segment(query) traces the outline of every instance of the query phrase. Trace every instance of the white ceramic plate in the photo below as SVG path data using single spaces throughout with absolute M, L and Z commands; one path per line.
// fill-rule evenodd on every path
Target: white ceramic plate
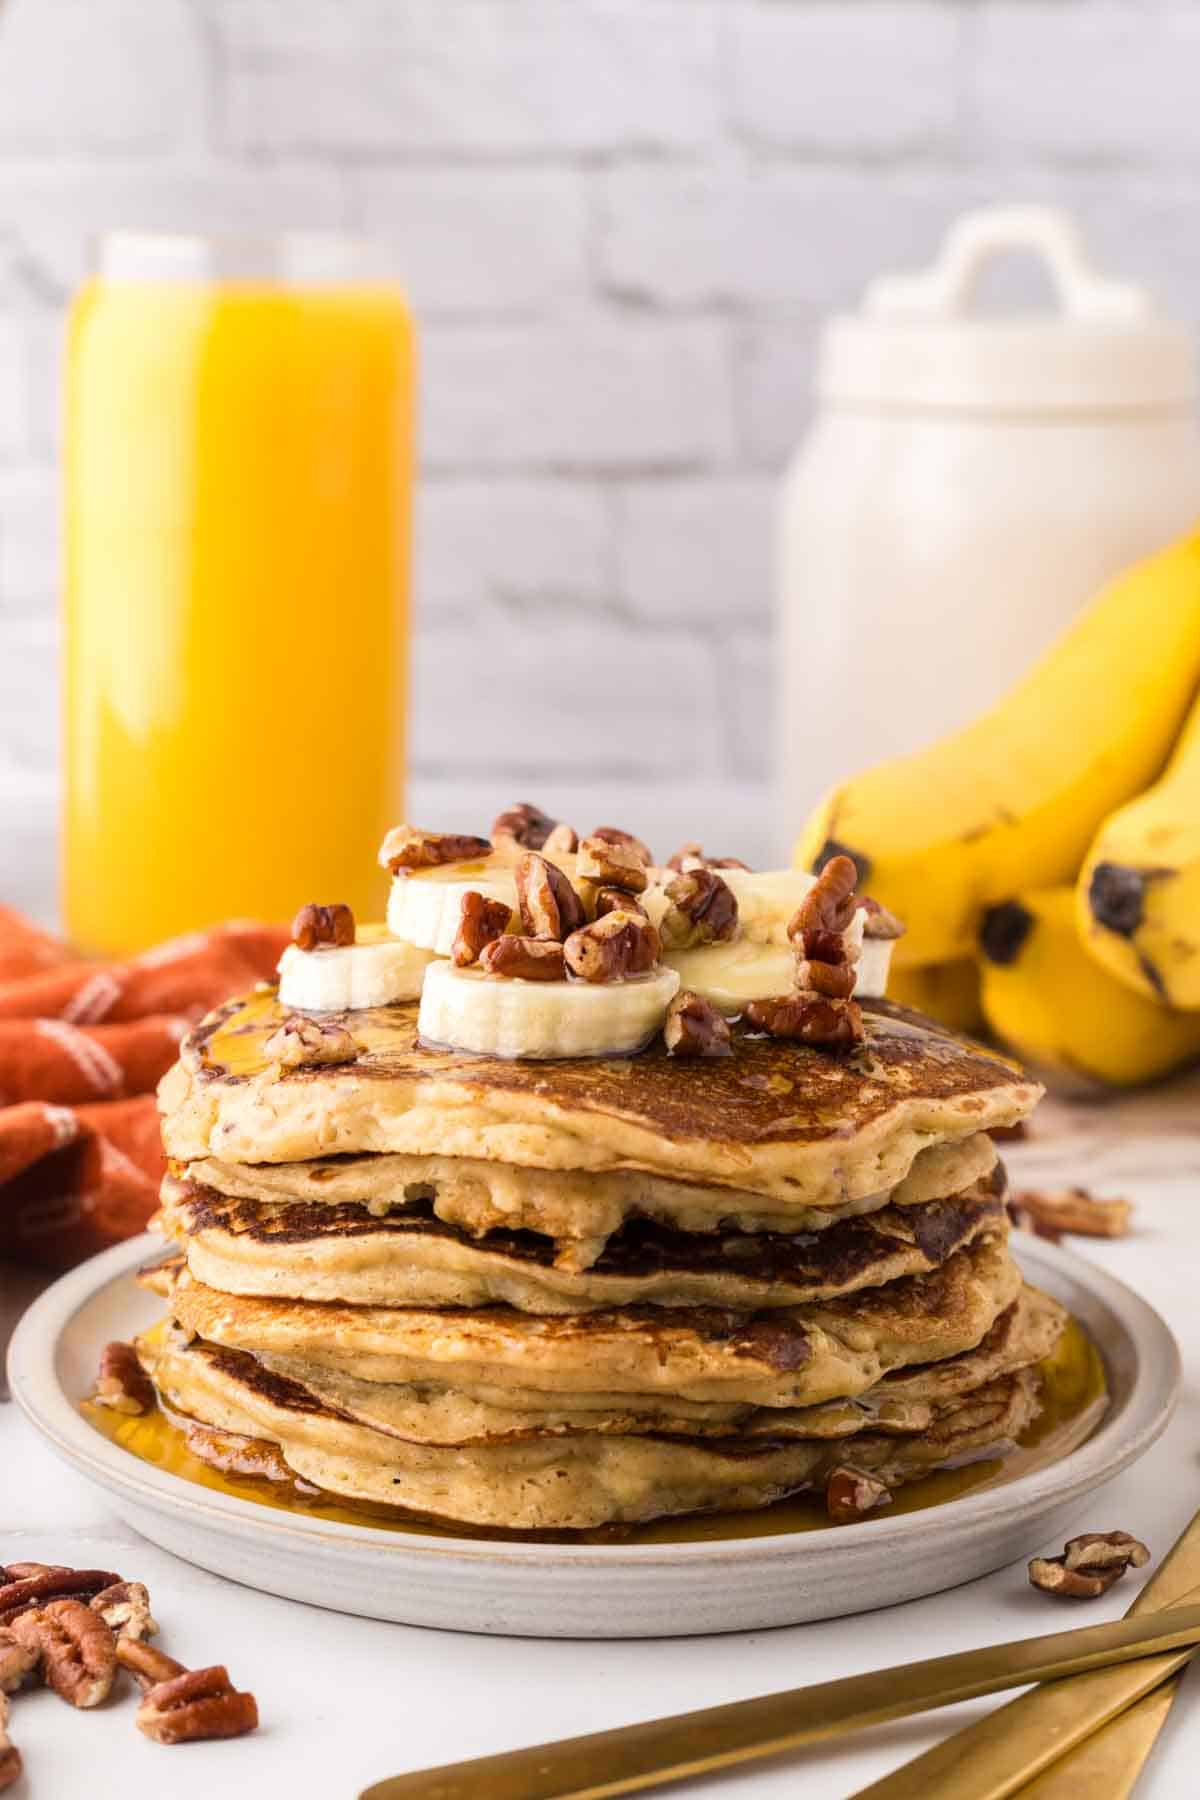
M 26 1313 L 10 1345 L 9 1378 L 14 1397 L 53 1449 L 84 1476 L 109 1492 L 122 1516 L 152 1541 L 212 1571 L 260 1589 L 330 1609 L 398 1622 L 507 1635 L 617 1638 L 736 1631 L 845 1615 L 943 1590 L 1021 1558 L 1047 1539 L 1067 1535 L 1081 1499 L 1142 1455 L 1168 1424 L 1180 1381 L 1179 1351 L 1164 1321 L 1130 1289 L 1080 1258 L 1032 1238 L 1019 1242 L 1018 1256 L 1030 1279 L 1063 1301 L 1091 1333 L 1106 1361 L 1112 1403 L 1097 1431 L 1080 1448 L 1047 1467 L 932 1509 L 828 1530 L 702 1543 L 583 1545 L 500 1542 L 384 1531 L 294 1515 L 202 1488 L 147 1465 L 97 1433 L 75 1410 L 92 1383 L 101 1347 L 112 1338 L 128 1338 L 161 1314 L 161 1302 L 135 1285 L 134 1271 L 162 1250 L 158 1239 L 144 1237 L 99 1256 L 58 1281 Z

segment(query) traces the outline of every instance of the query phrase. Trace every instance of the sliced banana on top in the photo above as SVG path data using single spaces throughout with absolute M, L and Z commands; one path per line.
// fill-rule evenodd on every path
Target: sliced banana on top
M 661 1027 L 669 1004 L 680 984 L 674 969 L 658 968 L 645 975 L 606 983 L 567 980 L 544 982 L 490 976 L 477 967 L 461 968 L 440 960 L 429 967 L 422 993 L 419 1021 L 420 1038 L 428 1044 L 505 1058 L 574 1058 L 632 1054 L 644 1047 Z
M 431 951 L 398 940 L 382 925 L 360 926 L 355 943 L 343 946 L 321 945 L 309 952 L 290 944 L 278 962 L 280 1004 L 302 1012 L 345 1011 L 409 1001 L 419 998 L 427 968 L 434 959 Z
M 738 939 L 757 944 L 787 945 L 787 924 L 815 884 L 815 877 L 805 872 L 789 869 L 756 872 L 724 868 L 714 871 L 731 890 L 738 904 Z M 676 878 L 674 870 L 656 870 L 657 881 L 640 897 L 648 915 L 657 927 L 670 904 L 665 888 Z
M 440 956 L 449 956 L 460 924 L 462 896 L 474 891 L 516 909 L 517 895 L 513 869 L 494 857 L 473 863 L 458 863 L 394 878 L 390 893 L 387 912 L 388 928 L 395 937 Z
M 727 1017 L 736 1017 L 753 1000 L 772 998 L 794 991 L 797 961 L 791 946 L 757 943 L 741 937 L 735 941 L 663 953 L 663 962 L 678 973 L 682 987 L 707 999 Z M 854 992 L 856 998 L 880 997 L 885 993 L 892 943 L 886 939 L 863 939 Z M 861 936 L 861 923 L 850 929 Z

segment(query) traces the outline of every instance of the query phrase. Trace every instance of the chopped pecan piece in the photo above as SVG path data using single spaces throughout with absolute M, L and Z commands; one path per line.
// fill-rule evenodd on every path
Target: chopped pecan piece
M 858 974 L 853 964 L 813 961 L 800 957 L 796 964 L 796 984 L 798 989 L 807 991 L 832 999 L 848 999 L 853 994 Z
M 858 872 L 849 856 L 838 855 L 828 861 L 817 877 L 813 887 L 801 903 L 788 925 L 788 937 L 794 943 L 799 941 L 807 956 L 813 957 L 816 953 L 806 938 L 809 933 L 842 936 L 851 924 L 857 907 L 855 892 Z M 818 960 L 842 960 L 820 956 Z
M 564 949 L 566 965 L 573 974 L 589 982 L 607 982 L 625 979 L 648 972 L 658 960 L 660 948 L 659 933 L 647 919 L 627 911 L 616 910 L 576 931 L 567 939 Z
M 699 868 L 716 869 L 733 869 L 749 872 L 749 865 L 735 857 L 711 858 L 705 856 L 701 844 L 688 840 L 668 860 L 666 867 L 676 872 Z
M 160 1744 L 168 1745 L 201 1740 L 236 1737 L 254 1730 L 258 1724 L 257 1702 L 252 1694 L 235 1691 L 224 1667 L 219 1666 L 185 1671 L 146 1689 L 136 1715 L 136 1724 L 145 1736 Z
M 264 1052 L 268 1059 L 287 1067 L 342 1064 L 356 1061 L 361 1051 L 352 1035 L 345 1027 L 331 1020 L 319 1021 L 294 1012 L 283 1020 L 283 1024 L 265 1041 Z
M 159 1628 L 151 1613 L 148 1591 L 144 1584 L 137 1582 L 121 1582 L 103 1590 L 90 1600 L 90 1608 L 102 1618 L 117 1638 L 130 1638 L 138 1641 L 158 1634 Z
M 648 917 L 643 904 L 637 897 L 617 887 L 600 887 L 595 890 L 594 907 L 594 918 L 599 919 L 614 911 L 625 911 L 639 917 Z
M 199 1458 L 226 1473 L 258 1476 L 278 1482 L 294 1485 L 297 1479 L 279 1451 L 264 1441 L 192 1422 L 185 1429 L 185 1439 L 189 1450 Z
M 9 1702 L 6 1692 L 0 1688 L 0 1791 L 14 1785 L 22 1773 L 22 1760 L 20 1752 L 8 1736 Z
M 775 1037 L 789 1039 L 824 1048 L 846 1048 L 865 1040 L 865 1030 L 861 1010 L 856 1001 L 831 999 L 809 993 L 798 994 L 749 1002 L 745 1016 L 754 1025 Z
M 12 1631 L 23 1644 L 38 1651 L 44 1677 L 53 1690 L 78 1709 L 90 1709 L 106 1699 L 113 1686 L 117 1668 L 115 1639 L 107 1623 L 78 1598 L 64 1598 L 24 1613 L 13 1622 Z
M 379 851 L 379 864 L 394 875 L 401 871 L 440 866 L 448 863 L 477 860 L 490 854 L 492 846 L 488 840 L 473 835 L 433 833 L 402 824 L 387 833 Z
M 855 1521 L 874 1508 L 888 1504 L 892 1497 L 885 1485 L 873 1475 L 849 1465 L 841 1465 L 832 1471 L 827 1480 L 825 1498 L 828 1515 L 834 1523 L 841 1524 Z
M 865 913 L 864 936 L 868 938 L 891 940 L 905 935 L 906 928 L 902 921 L 886 907 L 869 896 L 863 895 L 858 898 L 857 907 Z
M 487 945 L 480 955 L 480 966 L 490 975 L 534 981 L 562 980 L 565 974 L 564 947 L 556 941 L 513 935 L 506 935 Z
M 1058 1190 L 1022 1190 L 1014 1194 L 1012 1202 L 1015 1222 L 1041 1236 L 1069 1234 L 1111 1238 L 1128 1236 L 1133 1206 L 1128 1199 L 1098 1200 L 1085 1188 L 1075 1187 Z
M 342 947 L 355 944 L 356 926 L 353 910 L 345 903 L 320 904 L 310 903 L 302 907 L 294 918 L 291 929 L 292 941 L 303 951 L 312 951 L 322 944 Z
M 529 803 L 518 803 L 499 814 L 493 822 L 490 835 L 492 847 L 499 851 L 510 851 L 514 848 L 539 850 L 545 847 L 552 833 L 558 829 L 558 823 L 539 808 Z
M 610 886 L 635 894 L 642 893 L 648 884 L 647 867 L 637 848 L 630 844 L 611 842 L 594 834 L 581 842 L 578 853 L 577 874 L 579 879 L 600 886 Z
M 660 929 L 664 947 L 677 949 L 730 940 L 736 935 L 738 924 L 738 903 L 732 891 L 719 874 L 709 868 L 691 868 L 677 875 L 665 888 L 669 905 L 663 917 Z
M 0 1627 L 0 1695 L 9 1695 L 17 1692 L 36 1667 L 40 1659 L 40 1652 L 36 1644 L 26 1644 L 10 1627 Z
M 469 966 L 477 962 L 484 948 L 504 934 L 511 920 L 511 910 L 505 903 L 471 890 L 463 895 L 460 904 L 460 923 L 452 945 L 451 956 L 455 965 L 461 967 Z
M 555 864 L 539 854 L 530 852 L 523 855 L 516 864 L 515 879 L 520 917 L 525 935 L 532 938 L 562 942 L 585 922 L 586 914 L 582 900 L 566 876 Z
M 574 828 L 566 824 L 557 824 L 548 835 L 542 847 L 547 854 L 572 854 L 577 851 L 579 843 L 578 835 Z
M 89 1599 L 96 1593 L 120 1581 L 122 1577 L 111 1571 L 88 1569 L 79 1570 L 52 1566 L 39 1573 L 27 1575 L 15 1574 L 13 1579 L 0 1587 L 0 1626 L 11 1626 L 17 1617 L 27 1611 L 43 1607 L 51 1601 L 70 1596 Z M 41 1565 L 11 1565 L 10 1571 Z
M 1141 1568 L 1151 1559 L 1148 1548 L 1129 1533 L 1119 1531 L 1108 1533 L 1087 1533 L 1071 1540 L 1065 1545 L 1063 1556 L 1049 1559 L 1035 1558 L 1028 1565 L 1029 1583 L 1042 1591 L 1066 1598 L 1094 1598 L 1106 1592 L 1130 1567 Z
M 154 1409 L 156 1400 L 154 1388 L 140 1364 L 132 1344 L 115 1340 L 108 1344 L 102 1353 L 92 1400 L 96 1404 L 129 1415 L 140 1415 Z
M 723 1057 L 732 1054 L 731 1032 L 728 1020 L 707 1000 L 694 992 L 682 991 L 676 994 L 669 1005 L 663 1027 L 663 1037 L 668 1053 L 674 1057 L 697 1058 Z
M 653 864 L 653 854 L 645 843 L 634 835 L 618 828 L 603 826 L 594 829 L 589 835 L 594 838 L 613 846 L 626 848 L 634 852 L 641 862 L 648 867 Z

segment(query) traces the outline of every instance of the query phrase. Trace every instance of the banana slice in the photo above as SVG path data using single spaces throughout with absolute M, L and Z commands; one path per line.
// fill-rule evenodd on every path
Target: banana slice
M 733 942 L 664 953 L 662 961 L 678 973 L 681 986 L 706 998 L 727 1017 L 740 1015 L 750 1001 L 789 993 L 795 985 L 795 955 L 789 946 L 771 943 L 763 944 L 742 937 Z M 861 958 L 856 967 L 855 998 L 880 997 L 885 993 L 892 942 L 881 939 L 862 940 Z
M 739 938 L 758 944 L 787 945 L 787 924 L 815 883 L 815 877 L 807 872 L 789 869 L 752 872 L 732 869 L 716 871 L 730 888 L 738 902 Z M 654 925 L 659 926 L 668 905 L 665 888 L 675 877 L 673 871 L 665 869 L 656 872 L 659 880 L 640 898 Z
M 626 981 L 600 984 L 573 980 L 537 982 L 488 975 L 476 967 L 461 969 L 447 962 L 435 962 L 428 970 L 421 998 L 419 1032 L 423 1042 L 490 1056 L 535 1059 L 590 1057 L 630 1054 L 644 1047 L 661 1026 L 668 1006 L 679 986 L 679 974 L 665 967 Z
M 322 946 L 306 952 L 293 944 L 284 951 L 278 966 L 280 978 L 279 998 L 282 1005 L 304 1012 L 355 1010 L 416 999 L 420 994 L 427 967 L 434 960 L 432 952 L 395 939 L 382 924 L 360 927 L 355 944 L 342 947 Z
M 441 956 L 449 956 L 459 926 L 462 896 L 472 890 L 516 909 L 517 901 L 515 881 L 511 866 L 507 866 L 498 858 L 486 858 L 473 863 L 456 863 L 395 878 L 391 887 L 387 913 L 388 928 L 394 937 Z

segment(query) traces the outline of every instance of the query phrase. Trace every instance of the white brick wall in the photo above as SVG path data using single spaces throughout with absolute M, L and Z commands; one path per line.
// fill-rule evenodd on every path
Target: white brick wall
M 44 891 L 54 764 L 57 370 L 62 310 L 96 232 L 110 225 L 249 230 L 289 225 L 361 228 L 389 240 L 421 323 L 423 473 L 417 508 L 414 806 L 426 819 L 470 826 L 519 789 L 590 825 L 614 810 L 665 846 L 708 820 L 719 850 L 765 854 L 770 697 L 770 523 L 778 470 L 805 428 L 818 323 L 880 269 L 921 263 L 958 210 L 985 199 L 1046 198 L 1075 209 L 1107 264 L 1153 284 L 1182 317 L 1200 317 L 1200 235 L 1195 226 L 1200 147 L 1200 9 L 1190 0 L 0 0 L 0 836 L 22 844 L 22 897 Z

